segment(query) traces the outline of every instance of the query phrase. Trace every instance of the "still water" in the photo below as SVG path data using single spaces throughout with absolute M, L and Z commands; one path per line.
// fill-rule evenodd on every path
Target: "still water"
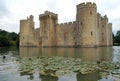
M 18 63 L 16 61 L 17 59 L 25 57 L 45 56 L 49 56 L 66 57 L 79 58 L 85 61 L 102 61 L 100 60 L 108 61 L 112 61 L 117 62 L 115 61 L 120 61 L 120 46 L 114 46 L 112 47 L 107 47 L 89 48 L 40 48 L 28 47 L 30 48 L 24 47 L 18 48 L 14 47 L 10 48 L 0 48 L 0 81 L 116 81 L 120 81 L 120 79 L 115 77 L 111 77 L 111 76 L 107 78 L 103 78 L 98 75 L 98 72 L 94 72 L 90 74 L 78 74 L 74 73 L 67 75 L 55 77 L 52 76 L 40 75 L 39 72 L 36 71 L 36 72 L 32 74 L 22 73 L 19 72 L 18 69 L 20 67 Z M 3 59 L 3 55 L 7 56 L 5 57 L 7 58 Z

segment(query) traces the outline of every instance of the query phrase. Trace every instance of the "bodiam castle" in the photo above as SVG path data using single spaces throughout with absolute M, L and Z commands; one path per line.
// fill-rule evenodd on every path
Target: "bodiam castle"
M 42 14 L 39 15 L 40 25 L 40 27 L 36 29 L 35 30 L 34 23 L 34 18 L 32 15 L 26 19 L 22 20 L 20 20 L 20 46 L 29 46 L 46 47 L 89 47 L 106 46 L 110 46 L 114 43 L 111 42 L 113 41 L 112 34 L 112 23 L 109 23 L 108 18 L 106 15 L 102 17 L 97 11 L 97 8 L 95 3 L 88 2 L 86 3 L 82 3 L 77 5 L 76 8 L 77 8 L 76 19 L 75 21 L 63 23 L 58 23 L 58 14 L 53 13 L 48 11 L 46 11 Z

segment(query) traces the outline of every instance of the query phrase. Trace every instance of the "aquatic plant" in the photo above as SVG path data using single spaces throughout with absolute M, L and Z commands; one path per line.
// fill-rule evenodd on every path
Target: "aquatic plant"
M 74 58 L 66 57 L 68 58 L 60 57 L 51 56 L 53 57 L 42 56 L 38 56 L 40 57 L 24 57 L 20 59 L 19 60 L 19 70 L 20 72 L 35 73 L 33 72 L 37 71 L 41 74 L 44 75 L 59 76 L 67 74 L 74 72 L 75 73 L 87 74 L 92 73 L 97 71 L 101 71 L 99 73 L 100 76 L 106 76 L 110 74 L 114 76 L 114 75 L 118 77 L 119 75 L 120 77 L 120 70 L 119 72 L 120 66 L 120 62 L 107 62 L 103 61 L 98 63 L 98 62 L 82 61 L 82 60 L 78 58 Z

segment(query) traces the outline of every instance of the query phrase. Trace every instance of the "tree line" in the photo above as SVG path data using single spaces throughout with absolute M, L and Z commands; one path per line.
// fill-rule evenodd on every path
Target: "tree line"
M 120 45 L 120 30 L 118 31 L 117 32 L 115 36 L 113 33 L 113 44 L 116 45 Z
M 0 29 L 0 47 L 9 46 L 19 46 L 19 34 L 18 34 L 14 32 L 10 32 L 3 30 Z

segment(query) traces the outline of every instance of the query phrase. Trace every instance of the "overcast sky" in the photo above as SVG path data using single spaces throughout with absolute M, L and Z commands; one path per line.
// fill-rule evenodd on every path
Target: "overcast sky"
M 83 2 L 95 2 L 97 5 L 97 10 L 103 17 L 106 14 L 108 16 L 109 20 L 113 25 L 113 31 L 115 34 L 117 30 L 120 30 L 120 0 L 0 0 L 0 29 L 2 29 L 6 30 L 10 32 L 14 32 L 18 33 L 19 31 L 19 23 L 20 19 L 25 19 L 30 15 L 34 15 L 35 27 L 35 28 L 39 27 L 39 14 L 41 14 L 45 11 L 47 10 L 58 14 L 58 22 L 60 23 L 65 22 L 74 21 L 76 16 L 76 5 L 77 5 Z

